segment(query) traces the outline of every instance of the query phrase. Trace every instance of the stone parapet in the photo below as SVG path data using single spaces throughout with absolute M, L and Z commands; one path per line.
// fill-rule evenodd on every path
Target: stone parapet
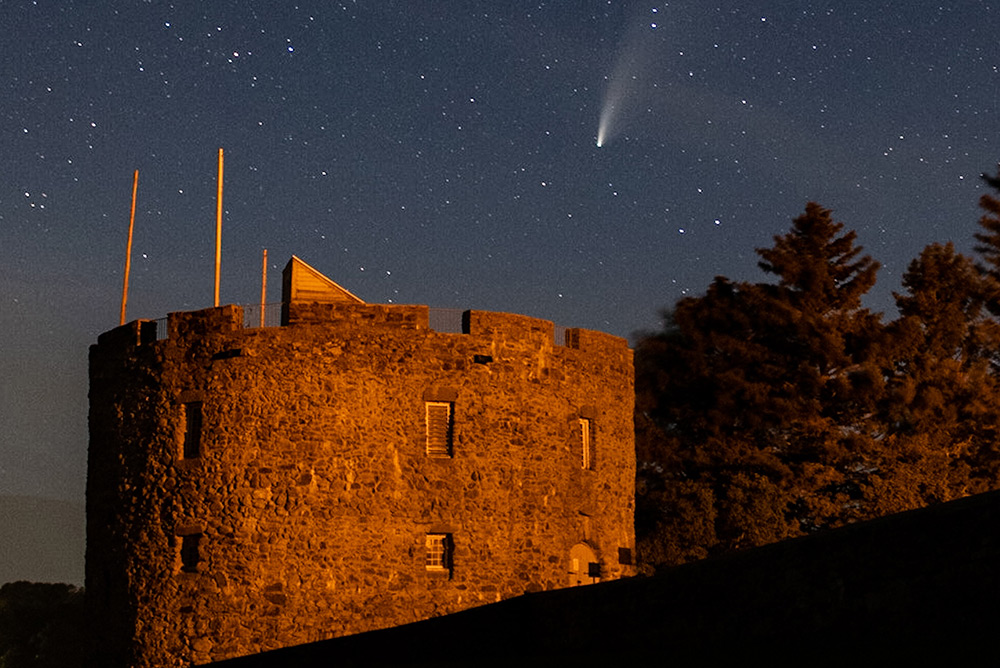
M 335 303 L 292 303 L 285 306 L 283 325 L 302 325 L 307 324 L 320 325 L 337 323 L 338 326 L 359 326 L 378 327 L 382 326 L 409 329 L 428 329 L 428 307 L 424 305 L 399 305 Z

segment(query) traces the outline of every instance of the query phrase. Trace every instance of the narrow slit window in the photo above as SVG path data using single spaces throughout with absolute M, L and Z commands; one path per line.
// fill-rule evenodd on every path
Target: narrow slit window
M 451 535 L 444 533 L 432 533 L 426 535 L 426 570 L 434 572 L 446 572 L 450 573 L 452 568 L 452 556 L 453 552 Z
M 593 422 L 591 418 L 579 418 L 581 457 L 582 469 L 589 470 L 594 468 L 594 452 L 593 429 Z
M 181 572 L 194 573 L 198 572 L 198 566 L 200 562 L 200 553 L 199 548 L 202 536 L 201 532 L 181 536 L 180 550 L 179 555 L 180 559 L 180 568 Z
M 453 404 L 449 402 L 426 402 L 426 454 L 430 457 L 448 458 L 453 456 Z
M 184 416 L 185 424 L 182 454 L 183 458 L 187 459 L 200 457 L 201 453 L 202 411 L 202 402 L 189 402 L 184 404 Z

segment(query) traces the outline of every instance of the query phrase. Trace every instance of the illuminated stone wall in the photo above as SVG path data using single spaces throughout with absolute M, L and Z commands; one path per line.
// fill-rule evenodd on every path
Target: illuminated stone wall
M 91 437 L 88 482 L 87 588 L 101 665 L 188 665 L 410 622 L 531 592 L 568 586 L 571 550 L 582 543 L 595 554 L 603 580 L 632 574 L 634 475 L 632 354 L 622 339 L 586 330 L 567 330 L 570 346 L 556 345 L 551 322 L 515 315 L 471 311 L 464 314 L 466 334 L 431 331 L 426 306 L 286 302 L 283 327 L 244 329 L 238 306 L 170 314 L 167 338 L 157 340 L 151 323 L 134 322 L 105 333 L 91 350 Z M 435 458 L 426 455 L 425 404 L 428 400 L 453 404 L 452 457 Z M 427 570 L 426 536 L 448 534 L 454 557 L 449 569 Z M 593 438 L 591 470 L 582 466 L 581 418 L 589 418 Z M 195 445 L 186 424 L 199 409 L 202 421 Z

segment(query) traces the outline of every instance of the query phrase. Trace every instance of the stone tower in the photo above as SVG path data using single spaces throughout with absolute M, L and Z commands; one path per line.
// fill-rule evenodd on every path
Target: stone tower
M 281 327 L 248 327 L 238 305 L 170 314 L 166 322 L 134 321 L 101 335 L 90 351 L 90 440 L 87 495 L 88 525 L 86 587 L 99 666 L 183 666 L 401 624 L 531 592 L 632 575 L 634 474 L 632 354 L 623 339 L 587 330 L 554 328 L 551 322 L 517 315 L 476 311 L 458 312 L 454 327 L 432 326 L 428 306 L 367 304 L 294 257 L 284 269 Z

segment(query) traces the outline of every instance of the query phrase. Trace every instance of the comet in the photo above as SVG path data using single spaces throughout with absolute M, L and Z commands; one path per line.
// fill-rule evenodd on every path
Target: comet
M 608 136 L 608 131 L 615 116 L 615 112 L 617 104 L 606 99 L 603 105 L 599 119 L 596 144 L 598 148 L 602 147 L 605 143 Z
M 599 118 L 596 145 L 599 148 L 604 146 L 616 128 L 617 112 L 622 102 L 626 97 L 626 91 L 620 78 L 612 77 L 609 81 L 607 89 Z
M 606 85 L 598 123 L 596 146 L 600 149 L 627 127 L 631 109 L 637 109 L 646 88 L 642 79 L 649 69 L 649 64 L 656 49 L 656 41 L 652 37 L 658 26 L 657 22 L 648 20 L 644 16 L 642 21 L 634 21 L 629 28 L 614 62 L 611 74 L 606 77 Z M 656 14 L 658 10 L 654 8 L 651 13 Z

